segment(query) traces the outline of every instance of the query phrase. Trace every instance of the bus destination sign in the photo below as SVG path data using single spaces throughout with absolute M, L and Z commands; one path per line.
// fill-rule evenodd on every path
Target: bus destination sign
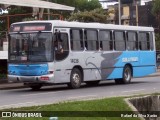
M 49 23 L 29 23 L 25 24 L 21 23 L 23 24 L 15 24 L 11 25 L 10 30 L 10 32 L 21 32 L 36 31 L 51 31 L 52 25 Z

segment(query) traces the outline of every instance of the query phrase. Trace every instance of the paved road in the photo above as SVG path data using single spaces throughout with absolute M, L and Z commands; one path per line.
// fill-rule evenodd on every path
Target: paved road
M 20 89 L 12 90 L 1 90 L 0 93 L 0 109 L 8 108 L 12 107 L 16 107 L 29 106 L 38 105 L 55 103 L 68 100 L 73 100 L 90 99 L 107 97 L 120 96 L 125 96 L 139 94 L 144 94 L 149 93 L 160 92 L 160 80 L 159 76 L 154 76 L 156 77 L 137 78 L 132 80 L 132 83 L 127 85 L 117 85 L 112 81 L 102 82 L 99 86 L 93 87 L 88 87 L 84 85 L 79 89 L 71 90 L 73 89 L 68 89 L 66 85 L 59 85 L 54 86 L 44 87 L 39 91 L 33 91 L 29 88 Z

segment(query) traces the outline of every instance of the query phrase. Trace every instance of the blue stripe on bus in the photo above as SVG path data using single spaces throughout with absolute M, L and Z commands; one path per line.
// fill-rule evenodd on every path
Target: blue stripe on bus
M 132 51 L 126 51 L 124 52 L 118 57 L 113 60 L 116 61 L 117 61 L 114 66 L 114 70 L 112 72 L 106 79 L 111 79 L 122 78 L 123 70 L 124 66 L 127 64 L 131 64 L 133 67 L 133 77 L 140 77 L 145 76 L 149 74 L 153 73 L 157 70 L 155 69 L 156 63 L 156 59 L 155 55 L 156 57 L 155 51 L 134 51 L 136 52 Z
M 8 74 L 12 75 L 25 76 L 39 76 L 48 74 L 48 64 L 28 64 L 30 65 L 24 64 L 17 65 L 13 64 L 9 64 L 8 69 Z

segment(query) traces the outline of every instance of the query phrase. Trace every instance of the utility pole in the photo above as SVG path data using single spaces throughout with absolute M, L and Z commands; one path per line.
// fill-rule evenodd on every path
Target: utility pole
M 119 17 L 119 25 L 121 25 L 121 0 L 118 0 L 119 4 L 118 5 Z
M 138 5 L 136 0 L 135 0 L 136 8 L 136 25 L 139 26 L 139 21 L 138 16 L 139 18 L 138 11 Z

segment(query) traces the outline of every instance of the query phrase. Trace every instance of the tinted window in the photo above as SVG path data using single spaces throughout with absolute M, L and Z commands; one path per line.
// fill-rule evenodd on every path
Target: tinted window
M 120 51 L 126 50 L 125 49 L 125 32 L 121 32 L 120 30 L 120 32 L 116 31 L 115 33 L 114 31 L 115 45 L 115 50 Z
M 33 33 L 27 34 L 29 33 L 26 33 L 22 34 L 11 34 L 9 38 L 10 38 L 9 51 L 9 60 L 12 61 L 27 62 L 25 61 L 36 62 L 48 62 L 53 60 L 52 45 L 52 34 L 50 33 Z
M 143 32 L 139 33 L 139 49 L 142 50 L 150 50 L 150 38 L 149 33 L 141 33 Z
M 153 40 L 153 33 L 148 34 L 150 35 L 150 49 L 153 50 L 154 49 Z
M 83 44 L 83 31 L 81 30 L 72 30 L 70 31 L 71 43 L 71 49 L 76 51 L 83 50 L 84 49 Z
M 99 31 L 99 35 L 100 45 L 100 49 L 105 51 L 106 49 L 106 51 L 114 49 L 113 48 L 113 43 L 111 39 L 112 34 L 111 31 Z
M 62 60 L 66 58 L 68 56 L 69 52 L 68 38 L 68 34 L 66 33 L 60 33 L 60 40 L 56 40 L 58 39 L 54 40 L 55 54 L 55 59 L 58 60 Z
M 85 30 L 84 35 L 85 33 L 85 49 L 88 50 L 97 50 L 98 48 L 98 37 L 97 33 L 99 33 L 95 30 Z
M 136 32 L 128 32 L 127 35 L 127 50 L 137 50 L 138 48 L 137 34 Z

